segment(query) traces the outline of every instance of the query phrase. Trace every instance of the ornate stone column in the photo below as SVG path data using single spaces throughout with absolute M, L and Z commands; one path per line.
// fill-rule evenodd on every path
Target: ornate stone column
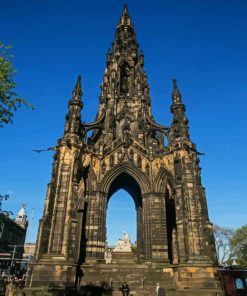
M 165 205 L 165 201 L 162 195 L 154 194 L 148 194 L 143 197 L 143 219 L 144 241 L 144 255 L 145 260 L 155 261 L 159 261 L 168 262 L 168 250 L 167 237 L 166 220 Z
M 98 192 L 88 194 L 87 198 L 88 204 L 86 224 L 85 229 L 86 227 L 86 262 L 96 262 L 104 260 L 105 247 L 106 239 L 105 227 L 106 221 L 106 199 L 105 195 Z

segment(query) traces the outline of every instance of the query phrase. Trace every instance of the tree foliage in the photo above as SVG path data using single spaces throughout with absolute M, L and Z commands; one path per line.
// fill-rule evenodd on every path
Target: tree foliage
M 232 255 L 236 260 L 237 264 L 244 267 L 247 267 L 247 224 L 236 230 L 230 241 L 230 244 Z
M 230 246 L 230 242 L 233 236 L 234 232 L 234 230 L 232 229 L 226 228 L 216 225 L 214 225 L 214 229 L 215 243 L 217 256 L 219 264 L 222 265 L 230 262 L 232 258 L 232 251 Z
M 2 208 L 2 201 L 4 200 L 8 200 L 10 196 L 8 195 L 10 194 L 6 194 L 2 195 L 0 193 L 0 233 L 2 229 L 2 227 L 3 225 L 6 220 L 9 216 L 13 214 L 11 211 L 3 211 Z
M 19 97 L 15 91 L 16 85 L 13 78 L 16 73 L 13 64 L 13 56 L 10 52 L 11 46 L 7 46 L 0 42 L 0 128 L 4 126 L 4 124 L 8 124 L 13 122 L 13 112 L 23 105 L 29 108 L 33 109 L 33 106 L 24 98 Z

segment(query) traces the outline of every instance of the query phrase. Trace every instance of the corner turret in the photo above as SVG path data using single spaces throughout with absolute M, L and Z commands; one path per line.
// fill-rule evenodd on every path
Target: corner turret
M 188 124 L 189 122 L 187 118 L 186 119 L 185 110 L 186 110 L 185 106 L 182 101 L 182 96 L 177 86 L 176 80 L 174 78 L 173 82 L 172 103 L 171 107 L 171 111 L 173 114 L 173 121 L 171 127 L 171 134 L 173 141 L 179 141 L 181 142 L 190 140 L 189 135 L 189 128 Z
M 68 106 L 69 110 L 66 116 L 66 121 L 64 134 L 67 135 L 76 135 L 80 136 L 82 131 L 81 112 L 81 111 L 83 107 L 83 103 L 81 99 L 83 92 L 82 93 L 81 80 L 81 76 L 79 75 L 77 79 L 77 82 L 73 90 L 72 95 L 72 99 L 69 101 Z

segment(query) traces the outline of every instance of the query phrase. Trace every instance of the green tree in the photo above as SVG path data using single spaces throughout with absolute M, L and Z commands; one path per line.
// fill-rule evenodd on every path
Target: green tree
M 0 128 L 6 124 L 13 123 L 13 112 L 23 105 L 29 108 L 33 109 L 33 106 L 24 98 L 19 97 L 15 91 L 16 85 L 13 79 L 16 72 L 13 65 L 13 56 L 10 52 L 12 46 L 7 46 L 0 42 Z
M 230 241 L 230 243 L 232 255 L 236 260 L 237 264 L 244 267 L 247 267 L 247 224 L 236 230 L 233 236 Z
M 9 194 L 7 194 L 1 195 L 0 193 L 0 232 L 2 231 L 2 227 L 7 218 L 12 214 L 14 214 L 10 211 L 2 211 L 2 201 L 5 200 L 5 201 L 9 199 L 10 195 L 9 197 Z

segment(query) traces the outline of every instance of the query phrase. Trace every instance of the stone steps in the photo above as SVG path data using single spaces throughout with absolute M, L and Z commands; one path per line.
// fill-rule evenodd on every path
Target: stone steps
M 114 289 L 113 296 L 119 296 L 123 294 L 119 291 L 119 287 L 125 282 L 127 283 L 130 289 L 130 294 L 134 296 L 136 295 L 145 296 L 150 296 L 155 295 L 155 289 L 157 281 L 161 285 L 166 287 L 167 291 L 166 296 L 174 295 L 175 288 L 174 290 L 173 278 L 171 278 L 170 273 L 166 273 L 161 269 L 155 269 L 148 265 L 134 264 L 129 265 L 129 264 L 120 263 L 118 264 L 112 264 L 85 266 L 81 266 L 81 270 L 85 271 L 84 276 L 82 279 L 82 284 L 84 285 L 91 282 L 92 283 L 100 285 L 100 283 L 105 282 Z M 173 291 L 172 295 L 169 292 L 169 290 Z
M 135 264 L 137 263 L 127 264 L 122 262 L 113 264 L 104 264 L 94 263 L 81 265 L 81 269 L 83 273 L 78 289 L 78 293 L 74 294 L 63 294 L 68 296 L 82 295 L 84 296 L 91 292 L 90 296 L 93 296 L 95 291 L 103 290 L 102 285 L 106 290 L 113 289 L 113 296 L 122 296 L 119 287 L 125 282 L 129 285 L 132 296 L 155 296 L 155 291 L 156 283 L 159 282 L 161 287 L 165 288 L 165 296 L 215 296 L 217 291 L 221 296 L 220 291 L 219 283 L 213 273 L 206 274 L 204 267 L 187 267 L 181 266 L 174 268 L 171 266 L 158 263 L 147 264 Z M 36 281 L 37 287 L 41 287 L 48 283 L 52 282 L 54 288 L 54 292 L 50 291 L 53 286 L 49 286 L 44 290 L 39 289 L 36 291 L 33 290 L 34 294 L 28 291 L 27 296 L 61 296 L 61 292 L 55 293 L 56 287 L 62 287 L 62 282 L 60 277 L 55 278 L 56 273 L 49 272 L 51 266 L 47 264 L 46 268 L 47 272 L 40 273 L 38 278 L 39 282 Z M 61 276 L 66 270 L 66 268 L 60 272 Z M 199 270 L 199 273 L 193 272 Z

